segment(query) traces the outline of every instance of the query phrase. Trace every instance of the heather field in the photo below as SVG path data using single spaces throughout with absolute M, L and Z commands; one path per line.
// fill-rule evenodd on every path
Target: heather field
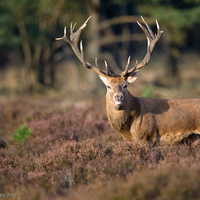
M 200 150 L 198 145 L 192 147 L 184 145 L 159 145 L 154 147 L 147 144 L 142 146 L 135 143 L 129 143 L 123 140 L 121 136 L 111 128 L 107 120 L 104 100 L 91 101 L 86 103 L 82 102 L 75 102 L 71 103 L 62 101 L 58 98 L 28 97 L 16 97 L 11 100 L 1 100 L 0 105 L 0 186 L 0 199 L 6 194 L 10 199 L 31 200 L 44 200 L 59 199 L 80 200 L 84 199 L 91 200 L 119 200 L 124 199 L 128 200 L 159 199 L 165 200 L 169 199 L 184 200 L 199 199 L 200 195 Z M 27 126 L 32 132 L 28 137 L 20 142 L 16 141 L 12 136 L 21 125 Z
M 0 0 L 0 179 L 0 199 L 25 200 L 200 200 L 200 140 L 194 145 L 190 145 L 187 139 L 176 144 L 165 144 L 131 143 L 123 139 L 121 135 L 112 129 L 107 119 L 105 97 L 106 87 L 112 86 L 117 91 L 115 99 L 118 103 L 124 98 L 119 93 L 127 87 L 132 96 L 168 99 L 200 98 L 200 0 L 163 1 L 159 0 L 138 1 L 122 0 L 25 0 Z M 156 123 L 151 124 L 153 129 L 162 132 L 163 125 L 174 127 L 172 121 L 174 119 L 180 124 L 177 113 L 182 113 L 180 109 L 173 118 L 174 110 L 169 109 L 170 105 L 182 107 L 179 103 L 172 103 L 167 105 L 166 100 L 162 105 L 157 101 L 149 105 L 138 105 L 138 110 L 145 107 L 145 112 L 138 116 L 149 116 L 153 113 L 152 117 L 162 115 L 163 122 L 158 129 Z M 189 115 L 183 112 L 182 118 L 186 119 L 189 128 L 195 131 L 195 121 L 189 120 L 190 113 L 195 113 L 194 109 L 183 104 L 184 109 L 190 109 Z M 126 80 L 126 84 L 120 80 L 120 86 L 117 90 L 117 79 L 108 78 L 105 82 L 105 75 L 116 77 L 123 76 Z M 143 128 L 153 121 L 142 118 Z M 123 118 L 120 122 L 125 130 L 129 125 L 123 125 Z M 138 74 L 140 69 L 138 80 L 131 84 Z M 105 70 L 101 77 L 100 70 Z M 170 130 L 168 136 L 175 130 Z M 166 115 L 167 110 L 170 114 Z

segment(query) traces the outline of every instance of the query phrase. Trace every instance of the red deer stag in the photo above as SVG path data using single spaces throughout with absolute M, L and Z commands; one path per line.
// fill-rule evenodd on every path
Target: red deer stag
M 149 26 L 142 17 L 142 20 L 146 26 L 146 28 L 138 22 L 139 25 L 144 32 L 147 38 L 147 52 L 143 60 L 133 68 L 129 69 L 130 59 L 130 56 L 124 71 L 120 74 L 114 75 L 108 71 L 107 63 L 105 62 L 106 71 L 104 71 L 99 68 L 97 64 L 97 59 L 95 60 L 96 66 L 94 66 L 87 61 L 84 55 L 82 41 L 80 43 L 80 50 L 78 46 L 78 41 L 82 31 L 91 17 L 89 17 L 81 27 L 74 33 L 75 25 L 70 27 L 70 37 L 68 38 L 66 34 L 66 26 L 64 30 L 64 36 L 55 40 L 63 40 L 69 44 L 78 58 L 85 67 L 97 73 L 100 78 L 107 87 L 106 104 L 108 119 L 111 126 L 120 133 L 123 137 L 129 141 L 144 141 L 154 143 L 162 142 L 169 143 L 182 141 L 189 138 L 193 140 L 196 140 L 200 134 L 200 99 L 156 99 L 144 97 L 135 97 L 127 90 L 127 86 L 135 81 L 139 74 L 140 69 L 149 63 L 151 55 L 155 45 L 163 33 L 160 29 L 158 22 L 156 20 L 157 30 L 157 34 L 154 34 Z

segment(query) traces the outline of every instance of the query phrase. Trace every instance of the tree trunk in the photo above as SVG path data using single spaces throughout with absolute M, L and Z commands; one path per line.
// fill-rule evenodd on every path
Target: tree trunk
M 97 42 L 100 38 L 98 29 L 99 19 L 99 12 L 100 0 L 89 0 L 88 3 L 88 7 L 90 15 L 91 13 L 92 18 L 88 24 L 88 34 L 89 42 L 87 43 L 86 54 L 88 60 L 92 63 L 94 63 L 95 56 L 96 57 L 98 57 L 99 51 L 99 43 Z M 87 74 L 87 81 L 89 85 L 94 92 L 96 91 L 96 89 L 98 81 L 97 81 L 98 79 L 96 74 L 90 70 L 88 70 Z

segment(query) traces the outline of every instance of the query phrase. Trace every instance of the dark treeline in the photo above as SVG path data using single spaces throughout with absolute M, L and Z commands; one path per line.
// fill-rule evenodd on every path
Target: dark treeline
M 163 51 L 168 59 L 169 70 L 175 77 L 178 73 L 177 62 L 181 54 L 181 52 L 191 48 L 196 51 L 200 51 L 199 45 L 200 43 L 200 0 L 181 0 L 177 1 L 167 0 L 108 0 L 38 0 L 34 1 L 28 0 L 11 0 L 7 1 L 1 0 L 0 5 L 0 67 L 3 69 L 10 65 L 14 65 L 19 70 L 24 70 L 23 83 L 27 89 L 31 89 L 37 83 L 54 87 L 56 80 L 56 64 L 60 61 L 74 54 L 67 54 L 69 47 L 64 43 L 55 41 L 55 37 L 61 37 L 63 33 L 63 26 L 69 27 L 71 22 L 77 22 L 77 28 L 81 25 L 88 16 L 92 15 L 89 25 L 84 31 L 82 36 L 86 53 L 89 60 L 99 57 L 99 62 L 105 59 L 108 60 L 111 70 L 118 73 L 124 65 L 129 55 L 134 55 L 137 47 L 142 41 L 146 45 L 146 39 L 143 33 L 135 22 L 140 20 L 140 15 L 143 15 L 148 23 L 155 26 L 155 19 L 157 19 L 165 33 L 162 38 L 160 47 Z

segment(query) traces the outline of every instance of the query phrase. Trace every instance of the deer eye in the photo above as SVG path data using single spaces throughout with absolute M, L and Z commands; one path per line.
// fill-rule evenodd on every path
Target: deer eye
M 124 89 L 127 88 L 127 84 L 123 86 Z
M 112 86 L 107 85 L 107 89 L 109 89 L 110 91 L 111 87 Z

